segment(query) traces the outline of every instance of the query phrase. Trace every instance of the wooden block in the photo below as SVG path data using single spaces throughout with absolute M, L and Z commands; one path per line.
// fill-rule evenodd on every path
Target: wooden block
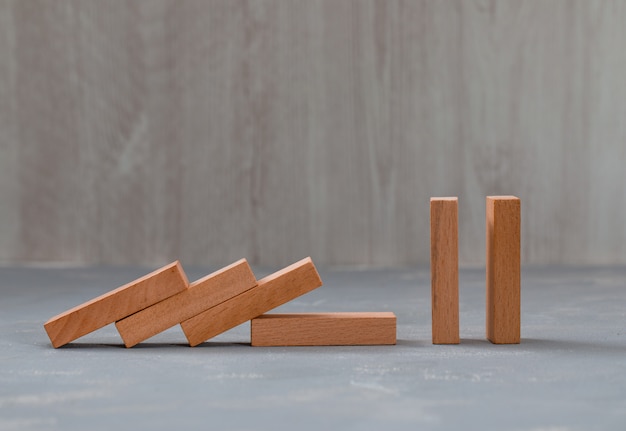
M 322 285 L 321 279 L 310 257 L 306 258 L 258 281 L 257 286 L 201 313 L 193 318 L 183 321 L 181 326 L 191 346 L 195 346 L 225 331 L 254 318 L 270 310 L 296 298 Z
M 136 280 L 73 308 L 48 320 L 44 325 L 53 346 L 57 348 L 91 332 L 137 312 L 184 290 L 188 288 L 188 280 L 179 262 L 176 261 Z
M 515 344 L 520 343 L 520 317 L 521 313 L 520 296 L 520 240 L 521 204 L 519 198 L 512 196 L 489 196 L 486 200 L 486 311 L 486 335 L 491 342 L 497 344 Z
M 459 328 L 459 302 L 458 279 L 458 198 L 454 197 L 430 198 L 431 247 L 431 283 L 432 317 L 432 344 L 456 344 L 460 343 Z
M 116 322 L 116 326 L 126 346 L 131 347 L 157 334 L 231 298 L 255 286 L 258 282 L 245 258 L 190 284 L 189 288 L 154 305 Z
M 265 314 L 256 318 L 251 321 L 251 346 L 327 346 L 350 345 L 396 345 L 396 316 L 390 312 L 347 312 L 345 313 L 310 313 L 288 314 Z

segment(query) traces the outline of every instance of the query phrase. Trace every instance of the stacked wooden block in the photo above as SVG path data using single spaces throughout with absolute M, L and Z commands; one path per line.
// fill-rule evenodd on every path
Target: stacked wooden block
M 328 313 L 264 314 L 269 311 L 321 286 L 322 282 L 311 258 L 306 258 L 260 280 L 256 279 L 247 261 L 243 259 L 189 284 L 180 263 L 175 262 L 128 284 L 67 311 L 49 320 L 44 326 L 54 347 L 59 347 L 114 322 L 127 348 L 131 347 L 179 323 L 190 345 L 195 346 L 247 321 L 251 321 L 251 345 L 256 346 L 342 345 L 396 344 L 396 316 L 392 313 Z M 516 344 L 520 342 L 520 199 L 513 196 L 488 196 L 486 203 L 486 336 L 493 344 Z M 458 201 L 456 197 L 430 198 L 431 253 L 432 344 L 459 344 Z
M 321 286 L 322 282 L 311 258 L 306 258 L 260 280 L 256 279 L 247 261 L 243 259 L 190 284 L 179 262 L 175 262 L 128 284 L 71 309 L 50 319 L 44 326 L 55 349 L 113 322 L 127 347 L 131 347 L 179 323 L 190 345 L 195 346 L 247 321 L 251 321 L 251 345 L 256 346 L 396 344 L 396 316 L 392 313 L 331 313 L 263 314 Z
M 486 336 L 493 344 L 520 344 L 520 317 L 521 313 L 520 294 L 521 283 L 520 274 L 520 232 L 521 208 L 520 199 L 514 196 L 487 196 L 486 201 Z M 430 214 L 431 228 L 431 284 L 432 306 L 432 344 L 456 344 L 460 342 L 459 329 L 458 254 L 458 198 L 431 198 Z

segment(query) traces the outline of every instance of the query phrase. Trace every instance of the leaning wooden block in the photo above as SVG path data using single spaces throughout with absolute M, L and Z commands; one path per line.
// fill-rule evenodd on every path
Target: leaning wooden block
M 196 316 L 181 323 L 182 328 L 191 346 L 195 346 L 227 330 L 239 325 L 323 285 L 311 258 L 306 258 L 258 281 L 257 286 L 241 294 L 203 312 Z
M 291 314 L 266 314 L 251 320 L 251 346 L 327 346 L 350 345 L 396 345 L 396 316 L 390 312 L 348 312 L 344 313 L 313 313 Z
M 459 302 L 458 279 L 458 198 L 454 197 L 447 198 L 430 198 L 431 247 L 431 283 L 432 315 L 432 344 L 456 344 L 460 343 L 459 328 Z
M 154 305 L 116 322 L 116 326 L 126 346 L 131 347 L 153 336 L 233 297 L 255 286 L 257 281 L 247 261 L 243 259 L 190 284 L 189 288 Z
M 512 196 L 491 196 L 486 199 L 486 316 L 486 336 L 493 344 L 520 344 L 520 285 L 521 281 L 520 270 L 520 226 L 521 218 L 520 211 L 521 207 L 519 198 Z
M 186 289 L 189 284 L 180 263 L 176 261 L 134 281 L 82 304 L 52 318 L 44 324 L 46 330 L 53 346 L 57 348 L 89 333 L 139 311 Z

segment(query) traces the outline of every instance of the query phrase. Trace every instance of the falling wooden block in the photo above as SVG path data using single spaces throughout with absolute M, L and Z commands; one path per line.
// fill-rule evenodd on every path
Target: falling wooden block
M 44 325 L 53 346 L 57 348 L 66 344 L 80 337 L 139 311 L 186 289 L 189 284 L 180 263 L 176 261 L 134 281 L 73 308 L 48 320 Z
M 343 313 L 309 313 L 287 314 L 265 314 L 251 320 L 251 346 L 326 346 L 349 345 L 391 345 L 396 344 L 396 316 L 390 312 L 347 312 Z
M 116 326 L 126 346 L 131 347 L 153 336 L 233 297 L 255 286 L 257 281 L 247 261 L 243 259 L 194 282 L 185 290 L 132 315 L 116 322 Z
M 430 198 L 431 247 L 431 288 L 432 310 L 432 344 L 456 344 L 460 343 L 459 330 L 459 302 L 458 279 L 458 198 L 454 197 Z
M 261 315 L 322 285 L 321 279 L 310 257 L 306 258 L 258 281 L 257 286 L 205 311 L 194 317 L 182 322 L 181 326 L 191 346 L 195 346 L 227 330 Z
M 520 297 L 520 236 L 521 206 L 519 198 L 512 196 L 489 196 L 486 200 L 486 297 L 486 336 L 493 344 L 515 344 L 520 343 L 520 316 L 521 312 Z

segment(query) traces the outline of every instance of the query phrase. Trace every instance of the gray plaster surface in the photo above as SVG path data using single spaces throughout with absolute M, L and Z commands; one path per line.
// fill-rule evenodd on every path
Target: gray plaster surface
M 186 429 L 246 430 L 263 429 L 288 430 L 378 430 L 401 429 L 424 430 L 519 430 L 523 431 L 626 430 L 626 268 L 525 268 L 522 280 L 522 344 L 495 346 L 484 340 L 484 275 L 482 270 L 462 270 L 460 276 L 461 345 L 436 347 L 430 343 L 430 285 L 428 268 L 397 270 L 319 270 L 325 286 L 276 310 L 287 312 L 322 311 L 394 311 L 398 317 L 397 346 L 348 347 L 250 348 L 247 323 L 195 348 L 187 347 L 180 327 L 173 328 L 132 349 L 125 349 L 112 324 L 60 349 L 52 349 L 42 325 L 48 318 L 150 271 L 140 268 L 36 269 L 28 268 L 0 268 L 0 430 L 96 430 L 129 429 L 171 430 Z M 187 269 L 192 281 L 215 268 Z M 257 277 L 271 272 L 256 268 Z

